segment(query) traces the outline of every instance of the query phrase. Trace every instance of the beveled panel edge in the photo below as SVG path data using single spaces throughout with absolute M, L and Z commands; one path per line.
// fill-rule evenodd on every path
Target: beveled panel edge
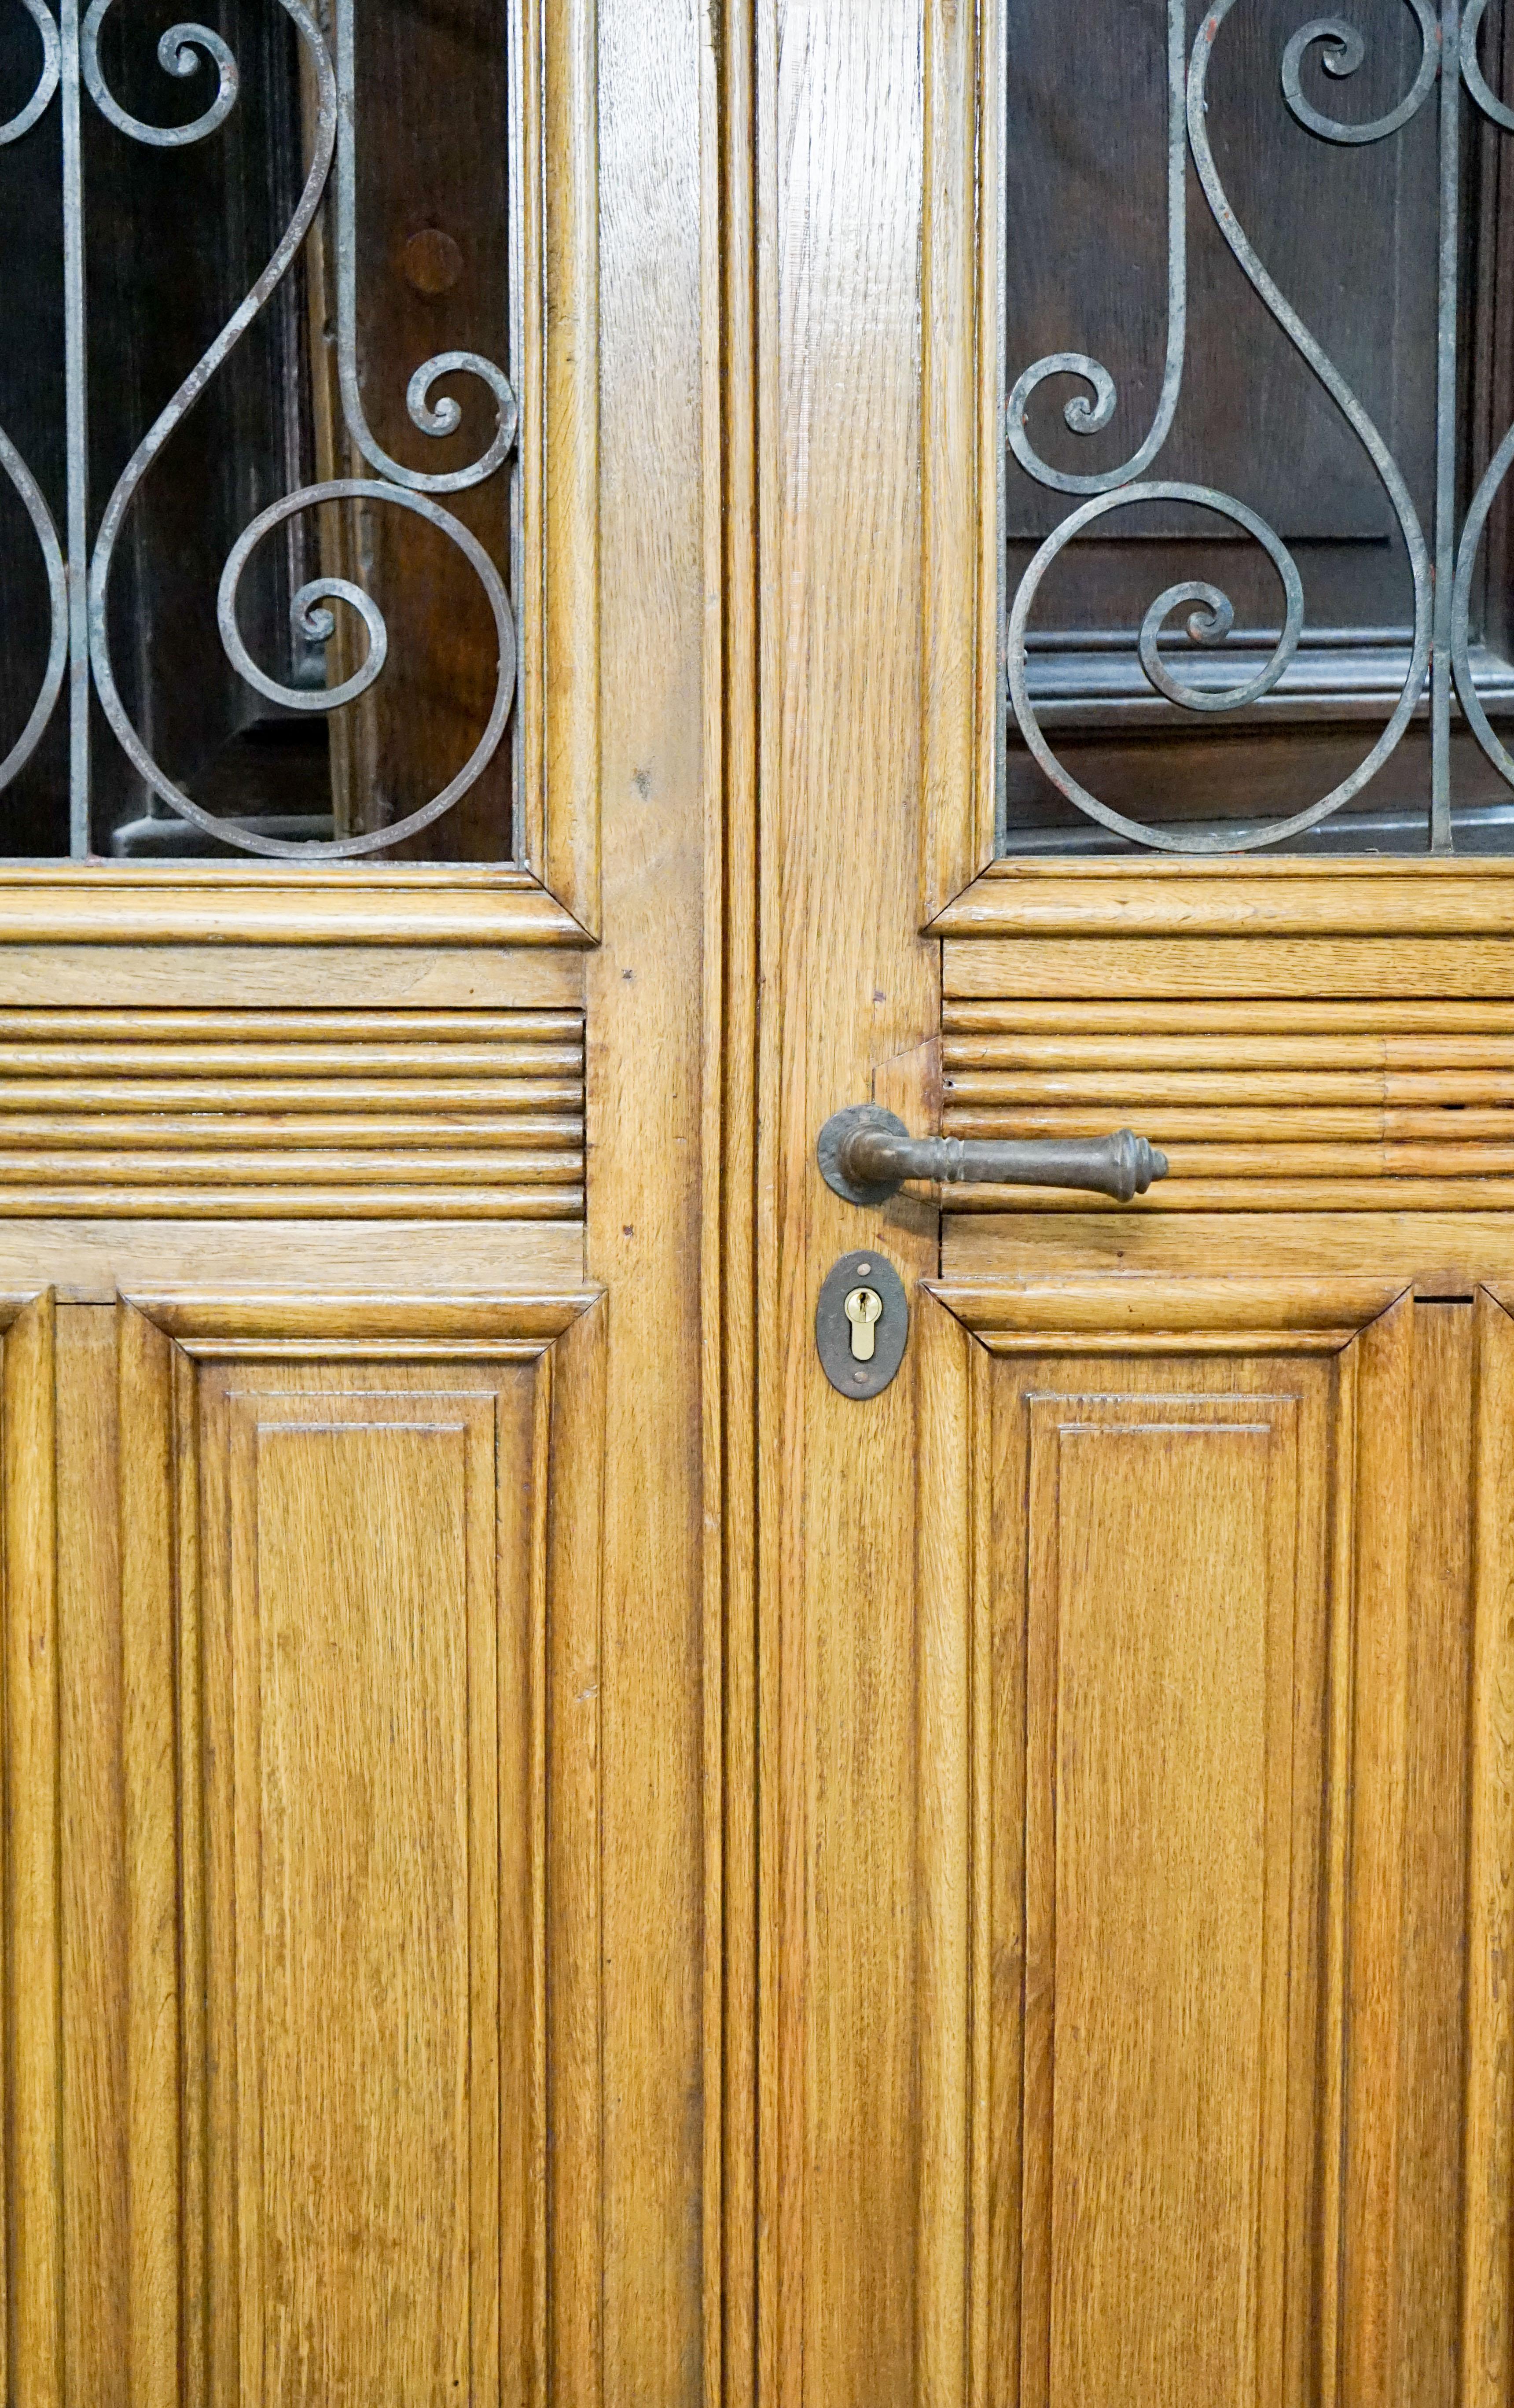
M 182 1352 L 197 1359 L 286 1358 L 382 1359 L 531 1359 L 542 1353 L 598 1301 L 604 1291 L 596 1286 L 565 1294 L 524 1293 L 488 1298 L 356 1297 L 269 1292 L 124 1294 L 121 1300 L 175 1340 Z
M 507 865 L 404 865 L 367 868 L 313 865 L 307 868 L 183 865 L 170 867 L 88 863 L 0 867 L 0 948 L 34 944 L 123 947 L 171 944 L 315 947 L 391 946 L 419 949 L 545 945 L 583 947 L 593 940 L 575 916 L 527 869 Z
M 1001 32 L 999 7 L 964 8 L 948 0 L 928 0 L 923 12 L 923 193 L 921 250 L 921 916 L 928 924 L 993 856 L 1004 712 L 999 547 L 1004 466 L 1001 355 L 1001 244 L 981 235 L 999 222 L 1000 144 L 979 135 L 983 91 L 996 92 Z
M 924 1283 L 928 1292 L 994 1354 L 1162 1353 L 1178 1354 L 1337 1353 L 1411 1289 L 1404 1279 L 1218 1279 L 1049 1273 L 1045 1280 L 978 1285 Z
M 1077 863 L 994 859 L 931 921 L 930 934 L 940 937 L 1110 936 L 1506 936 L 1514 931 L 1514 865 L 1497 859 L 1362 857 L 1346 866 L 1328 858 L 1275 856 L 1263 860 L 1118 859 Z
M 522 446 L 522 517 L 530 606 L 522 609 L 523 853 L 588 939 L 600 928 L 600 437 L 597 0 L 523 0 L 524 140 L 525 356 L 537 404 L 535 437 Z
M 950 1312 L 930 1310 L 916 1318 L 913 1373 L 920 1460 L 916 1574 L 920 1623 L 916 1656 L 919 1792 L 916 1803 L 920 1941 L 918 2051 L 921 2164 L 916 2238 L 918 2290 L 916 2408 L 987 2408 L 990 2282 L 992 1942 L 984 1898 L 993 1845 L 989 1590 L 993 1573 L 987 1460 L 992 1411 L 989 1358 Z

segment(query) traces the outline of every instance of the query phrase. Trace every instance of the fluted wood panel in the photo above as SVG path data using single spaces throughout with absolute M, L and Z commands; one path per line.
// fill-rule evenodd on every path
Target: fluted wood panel
M 572 1011 L 0 1011 L 0 1216 L 574 1220 L 583 1212 L 583 1046 L 581 1015 Z
M 1129 1123 L 1168 1153 L 1172 1172 L 1136 1209 L 1155 1212 L 1243 1209 L 1286 1202 L 1306 1210 L 1473 1209 L 1514 1202 L 1514 1009 L 1492 1004 L 1064 1004 L 1007 1001 L 947 1004 L 942 1054 L 942 1128 L 955 1137 L 1094 1134 Z M 1029 1191 L 999 1187 L 956 1191 L 952 1210 L 1004 1210 L 1031 1201 Z M 1089 1199 L 1041 1191 L 1038 1208 L 1089 1211 Z

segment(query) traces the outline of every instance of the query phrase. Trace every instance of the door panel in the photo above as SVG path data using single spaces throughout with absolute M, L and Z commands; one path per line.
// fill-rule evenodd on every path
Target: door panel
M 922 1425 L 934 1433 L 920 1595 L 921 2072 L 929 2172 L 921 2186 L 921 2398 L 984 2402 L 1239 2398 L 1456 2401 L 1462 2315 L 1499 2368 L 1507 2190 L 1500 2146 L 1479 2199 L 1460 2135 L 1498 2114 L 1501 1982 L 1488 1953 L 1508 1906 L 1469 1799 L 1465 1741 L 1478 1627 L 1479 1713 L 1498 1744 L 1508 1516 L 1487 1482 L 1503 1456 L 1514 1328 L 1494 1300 L 1423 1306 L 1350 1283 L 1132 1283 L 1078 1279 L 1038 1290 L 941 1291 L 975 1335 L 927 1305 L 919 1374 Z M 1464 1995 L 1463 1936 L 1469 1897 L 1483 1945 Z
M 1289 1928 L 1294 1865 L 1313 1870 L 1321 1786 L 1307 1750 L 1296 1828 L 1292 1758 L 1295 1698 L 1306 1726 L 1323 1722 L 1318 1626 L 1323 1560 L 1299 1479 L 1298 1411 L 1293 1398 L 1049 1394 L 1023 1399 L 1027 1436 L 1024 2120 L 1021 2271 L 1023 2401 L 1036 2403 L 1106 2389 L 1119 2368 L 1126 2396 L 1155 2401 L 1221 2387 L 1245 2400 L 1286 2398 L 1283 2300 L 1302 2296 L 1284 2209 L 1307 2196 L 1308 2162 L 1288 2164 L 1287 2079 L 1307 2071 L 1309 1969 L 1290 1963 Z M 1304 2031 L 1290 2033 L 1290 2003 L 1302 1993 Z
M 604 1398 L 603 1308 L 573 1296 L 485 1308 L 241 1300 L 22 1308 L 6 1339 L 7 1612 L 7 2050 L 10 2114 L 8 2379 L 17 2397 L 64 2400 L 86 2378 L 140 2408 L 180 2401 L 588 2398 L 597 2280 L 578 2238 L 593 2225 L 598 2184 L 598 1581 Z
M 1007 678 L 1006 480 L 1005 242 L 1023 287 L 1045 266 L 1007 182 L 1005 90 L 1062 95 L 1038 155 L 1109 187 L 1127 214 L 1141 95 L 1108 144 L 1060 136 L 1115 70 L 1049 10 L 756 5 L 758 982 L 751 1013 L 759 1161 L 726 1226 L 755 1226 L 759 2072 L 756 2397 L 796 2408 L 1278 2399 L 1327 2408 L 1508 2401 L 1509 2366 L 1507 1571 L 1509 989 L 1514 896 L 1496 863 L 993 859 Z M 883 1202 L 845 1203 L 820 1175 L 816 1141 L 833 1112 L 871 1100 L 954 1139 L 1104 1134 L 1125 1121 L 1172 1154 L 1172 1176 L 1127 1208 L 1064 1190 L 910 1183 Z M 815 1358 L 815 1298 L 838 1260 L 875 1250 L 913 1287 L 909 1349 L 899 1380 L 865 1408 L 836 1393 Z M 1121 278 L 1121 248 L 1086 211 L 1053 238 L 1094 262 L 1087 294 L 1052 261 L 1020 362 L 1067 342 Z M 1304 22 L 1271 6 L 1187 12 L 1186 47 L 1218 26 L 1267 67 L 1255 106 L 1283 115 L 1274 37 Z M 1360 108 L 1419 47 L 1411 11 L 1364 12 Z M 1278 767 L 1258 724 L 1238 738 L 1212 810 L 1250 809 Z M 1302 272 L 1350 278 L 1358 227 L 1333 220 Z M 1257 366 L 1237 312 L 1194 364 L 1247 376 Z M 1314 190 L 1388 173 L 1388 147 L 1320 165 Z M 1057 420 L 1063 386 L 1039 398 L 1058 461 L 1089 470 Z M 1094 617 L 1107 555 L 1067 601 L 1066 629 Z M 1135 351 L 1153 357 L 1141 294 L 1121 287 Z M 1155 396 L 1121 381 L 1107 443 Z M 1508 18 L 1488 12 L 1482 61 L 1498 72 Z M 1122 13 L 1159 53 L 1164 8 Z M 1234 122 L 1208 131 L 1239 179 Z M 1380 326 L 1353 321 L 1378 377 Z
M 1509 2408 L 1514 1748 L 1509 1632 L 1514 886 L 1492 863 L 998 863 L 1003 390 L 995 285 L 1007 165 L 989 108 L 1016 17 L 941 0 L 654 0 L 641 11 L 522 0 L 521 277 L 493 301 L 521 313 L 519 851 L 512 865 L 11 868 L 0 882 L 0 1462 L 6 1592 L 0 2344 L 17 2408 L 279 2408 L 437 2399 L 656 2408 L 1208 2408 L 1216 2393 L 1297 2408 Z M 949 1135 L 1077 1134 L 1128 1117 L 1173 1154 L 1173 1177 L 1130 1211 L 1018 1187 L 844 1205 L 817 1175 L 815 1136 L 833 1110 L 871 1097 Z M 814 1352 L 815 1294 L 838 1256 L 866 1245 L 900 1270 L 912 1313 L 902 1375 L 865 1406 L 829 1386 Z M 454 710 L 407 714 L 391 684 L 336 765 L 342 823 L 377 825 Z M 402 307 L 366 322 L 374 376 L 442 317 L 427 241 Z M 387 261 L 425 167 L 365 149 Z M 445 202 L 498 194 L 499 159 L 470 187 L 450 131 Z M 437 51 L 490 15 L 471 5 L 410 35 Z M 436 589 L 432 633 L 489 669 Z M 361 569 L 359 510 L 322 532 Z
M 207 394 L 124 534 L 110 620 L 129 710 L 152 701 L 168 768 L 228 821 L 274 814 L 287 836 L 384 831 L 404 801 L 452 780 L 503 693 L 513 696 L 493 763 L 421 861 L 10 864 L 0 881 L 0 1295 L 23 1301 L 7 1342 L 0 2357 L 16 2408 L 283 2408 L 295 2401 L 702 2401 L 719 2374 L 726 2141 L 744 2122 L 722 2077 L 724 1546 L 721 1484 L 721 634 L 707 572 L 722 523 L 719 316 L 721 127 L 712 25 L 683 7 L 599 16 L 590 0 L 433 8 L 386 0 L 358 22 L 355 374 L 388 470 L 278 526 L 247 577 L 247 645 L 304 710 L 378 653 L 374 613 L 390 609 L 387 684 L 356 696 L 328 761 L 275 700 L 277 744 L 230 757 L 249 718 L 214 617 L 226 544 L 263 504 L 359 462 L 358 410 L 332 421 L 340 228 L 281 289 L 263 377 Z M 268 58 L 290 67 L 355 13 L 226 5 L 176 50 L 158 4 L 110 17 L 103 60 L 145 125 L 187 121 L 224 70 L 228 140 L 136 145 L 73 83 L 79 9 L 21 11 L 8 38 L 6 116 L 25 102 L 54 19 L 69 72 L 1 154 L 16 252 L 60 328 L 59 122 L 77 101 L 89 128 L 91 432 L 128 449 L 193 355 L 196 312 L 225 315 L 263 262 L 276 187 L 242 190 Z M 73 578 L 73 843 L 176 853 L 183 831 L 99 765 L 93 824 L 83 809 L 90 508 L 65 464 L 59 362 L 26 353 L 27 417 L 0 414 L 64 515 Z M 25 606 L 7 632 L 19 732 L 48 652 L 45 579 L 13 494 L 0 564 Z M 517 623 L 512 688 L 501 632 L 441 565 L 437 513 L 482 537 Z M 521 419 L 498 479 L 469 481 L 493 419 L 478 359 L 507 371 Z M 321 567 L 345 571 L 331 647 L 287 606 Z M 64 852 L 67 715 L 60 701 L 42 837 Z M 164 204 L 102 224 L 115 171 Z M 280 160 L 303 165 L 293 77 Z M 29 852 L 41 822 L 21 810 L 0 852 Z M 103 505 L 122 462 L 99 459 L 89 503 Z M 24 202 L 40 182 L 50 212 L 36 242 Z M 170 294 L 173 261 L 214 276 Z M 431 469 L 447 490 L 406 510 Z

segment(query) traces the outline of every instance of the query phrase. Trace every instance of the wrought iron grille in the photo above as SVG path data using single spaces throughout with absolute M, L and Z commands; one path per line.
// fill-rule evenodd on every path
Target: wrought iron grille
M 1360 24 L 1334 13 L 1300 22 L 1277 0 L 1211 0 L 1192 34 L 1185 0 L 1167 0 L 1164 22 L 1165 143 L 1165 356 L 1143 298 L 1132 304 L 1131 351 L 1145 348 L 1155 403 L 1133 437 L 1129 389 L 1083 336 L 1024 362 L 1014 289 L 1006 302 L 1007 571 L 1004 641 L 1010 785 L 1047 796 L 1046 808 L 1002 812 L 1005 850 L 1110 850 L 1128 843 L 1172 853 L 1220 853 L 1266 847 L 1514 851 L 1514 752 L 1495 723 L 1514 710 L 1507 623 L 1507 542 L 1500 533 L 1514 445 L 1507 355 L 1507 308 L 1490 330 L 1499 283 L 1490 261 L 1509 217 L 1507 166 L 1492 153 L 1514 129 L 1514 109 L 1492 85 L 1478 44 L 1505 49 L 1506 9 L 1486 0 L 1359 0 Z M 1251 425 L 1258 384 L 1280 394 L 1275 336 L 1324 407 L 1377 494 L 1352 500 L 1338 475 L 1329 557 L 1302 455 L 1273 465 L 1272 485 L 1299 492 L 1300 541 L 1244 491 L 1173 470 L 1195 329 L 1192 280 L 1195 232 L 1229 254 L 1235 303 L 1207 270 L 1205 306 L 1225 311 L 1227 332 L 1207 332 L 1211 354 L 1230 347 L 1228 399 L 1207 424 Z M 1308 792 L 1308 746 L 1294 746 L 1287 792 L 1256 812 L 1225 798 L 1239 752 L 1210 747 L 1206 806 L 1164 814 L 1173 729 L 1296 729 L 1311 711 L 1335 745 L 1342 713 L 1380 723 L 1364 755 Z M 1267 565 L 1281 611 L 1271 624 L 1239 625 L 1234 577 L 1177 574 L 1132 625 L 1067 626 L 1066 592 L 1126 529 L 1153 526 L 1160 566 L 1179 544 L 1221 538 L 1228 561 Z M 1243 169 L 1275 223 L 1292 194 L 1305 210 L 1328 188 L 1330 222 L 1308 227 L 1307 268 L 1320 307 L 1357 310 L 1357 350 L 1377 390 L 1399 394 L 1423 376 L 1423 440 L 1398 444 L 1329 350 L 1330 324 L 1309 324 L 1249 229 L 1231 173 Z M 1047 136 L 1043 163 L 1092 160 L 1088 193 L 1062 191 L 1030 230 L 1017 201 L 1015 139 L 1006 154 L 1007 239 L 1013 287 L 1018 242 L 1033 253 L 1052 208 L 1086 210 L 1086 245 L 1119 243 L 1095 197 L 1100 134 L 1073 119 L 1100 31 L 1062 22 L 1064 114 Z M 1395 626 L 1306 623 L 1309 558 L 1335 572 L 1353 544 L 1399 576 L 1407 607 Z M 1396 255 L 1422 238 L 1424 294 L 1394 314 L 1382 267 L 1377 292 L 1351 291 L 1356 226 L 1392 192 Z M 1270 95 L 1249 164 L 1226 124 L 1216 75 L 1237 37 L 1251 42 Z M 1042 245 L 1062 289 L 1036 300 L 1034 261 L 1020 277 L 1032 326 L 1078 325 L 1080 280 L 1051 232 Z M 1144 779 L 1125 770 L 1120 728 L 1152 730 L 1159 711 L 1167 749 Z M 1008 75 L 1027 58 L 1035 0 L 1008 0 Z M 1126 4 L 1105 36 L 1105 57 L 1135 29 L 1151 44 L 1161 0 L 1135 12 Z M 1110 466 L 1084 466 L 1076 453 L 1109 428 L 1125 454 Z M 1307 152 L 1321 145 L 1350 163 L 1309 187 Z M 1118 801 L 1078 772 L 1086 758 L 1127 781 Z M 1405 797 L 1406 758 L 1422 754 L 1414 804 Z M 1359 180 L 1372 153 L 1385 162 L 1374 185 Z M 1263 380 L 1251 346 L 1274 342 Z M 1062 578 L 1063 623 L 1046 597 Z M 1259 302 L 1275 333 L 1251 332 Z
M 513 850 L 508 765 L 518 653 L 512 599 L 518 412 L 512 361 L 450 342 L 399 369 L 406 423 L 381 440 L 360 358 L 360 140 L 404 142 L 360 107 L 357 45 L 418 14 L 400 0 L 377 0 L 357 27 L 350 0 L 221 0 L 218 23 L 172 22 L 160 0 L 4 0 L 11 33 L 0 42 L 0 150 L 24 170 L 3 207 L 11 265 L 29 259 L 36 323 L 10 322 L 0 357 L 0 466 L 14 499 L 0 517 L 0 572 L 11 672 L 31 644 L 34 685 L 21 727 L 0 731 L 0 787 L 21 792 L 50 757 L 66 792 L 66 843 L 0 848 L 141 854 L 209 850 L 302 860 L 375 856 L 439 828 L 493 769 L 493 827 L 474 852 L 507 859 Z M 421 608 L 446 621 L 458 574 L 466 572 L 481 671 L 458 678 L 478 720 L 466 753 L 426 770 L 430 790 L 369 809 L 364 768 L 385 746 L 358 724 L 397 642 L 378 584 L 397 545 L 378 523 L 403 524 Z M 457 280 L 460 248 L 447 231 L 424 226 L 403 255 L 417 310 Z M 346 731 L 319 752 L 325 807 L 291 809 L 289 765 L 313 722 Z M 203 767 L 214 738 L 262 763 L 249 809 L 245 776 L 228 809 Z M 121 437 L 119 383 L 133 386 L 173 385 L 149 423 Z M 207 527 L 222 553 L 205 602 L 187 599 L 182 555 L 204 547 Z M 505 7 L 476 0 L 447 15 L 450 35 L 465 20 L 507 46 Z M 221 275 L 187 311 L 164 284 L 215 259 Z M 121 239 L 134 158 L 152 161 L 150 195 Z M 210 308 L 218 322 L 193 363 L 172 357 L 177 338 Z M 181 454 L 183 432 L 247 360 L 253 365 L 212 404 L 215 431 Z M 30 463 L 12 424 L 7 387 L 50 455 Z M 165 73 L 185 87 L 190 114 L 141 99 Z M 264 261 L 243 291 L 224 290 L 227 260 Z M 209 729 L 211 687 L 238 695 L 226 726 Z M 173 726 L 187 767 L 160 758 L 155 724 Z M 202 619 L 224 654 L 213 672 L 197 651 Z M 101 467 L 104 420 L 130 455 Z M 212 161 L 250 108 L 257 129 Z M 485 158 L 507 156 L 511 132 L 502 123 Z M 35 796 L 21 816 L 30 832 L 47 814 Z M 238 51 L 256 50 L 255 95 Z M 376 365 L 394 382 L 394 341 Z M 43 357 L 57 315 L 61 358 Z M 481 513 L 470 497 L 506 492 Z

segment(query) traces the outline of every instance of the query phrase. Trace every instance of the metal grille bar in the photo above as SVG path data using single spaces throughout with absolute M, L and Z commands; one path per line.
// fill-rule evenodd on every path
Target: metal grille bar
M 433 475 L 405 466 L 379 445 L 365 416 L 358 371 L 354 0 L 336 0 L 333 41 L 303 0 L 273 0 L 295 29 L 315 93 L 313 156 L 297 206 L 267 265 L 138 444 L 109 496 L 92 543 L 87 480 L 90 386 L 85 263 L 88 215 L 81 134 L 85 99 L 127 137 L 158 150 L 206 142 L 236 107 L 241 75 L 223 37 L 206 24 L 176 23 L 159 40 L 158 64 L 179 79 L 214 72 L 215 94 L 190 122 L 164 128 L 130 114 L 106 82 L 99 53 L 101 29 L 116 0 L 59 0 L 56 18 L 45 0 L 21 0 L 37 30 L 42 58 L 28 102 L 0 128 L 0 148 L 20 141 L 57 102 L 62 113 L 66 479 L 65 525 L 61 537 L 40 486 L 8 437 L 0 429 L 0 466 L 27 512 L 44 561 L 52 628 L 46 669 L 26 725 L 0 764 L 0 791 L 20 775 L 50 726 L 66 678 L 70 740 L 70 840 L 75 858 L 91 853 L 91 685 L 112 730 L 144 785 L 181 818 L 217 840 L 250 853 L 303 860 L 355 858 L 396 846 L 441 818 L 476 783 L 500 747 L 510 715 L 516 683 L 516 624 L 505 580 L 487 551 L 441 500 L 495 477 L 515 451 L 517 399 L 505 370 L 475 351 L 448 350 L 417 366 L 406 391 L 409 422 L 422 436 L 444 438 L 460 425 L 460 404 L 436 388 L 459 374 L 480 380 L 494 401 L 493 436 L 472 464 Z M 335 168 L 336 346 L 346 434 L 375 474 L 306 485 L 259 512 L 233 546 L 221 577 L 216 615 L 222 646 L 241 679 L 283 711 L 332 713 L 367 691 L 384 672 L 391 638 L 381 609 L 371 595 L 348 578 L 317 577 L 293 595 L 289 616 L 296 647 L 328 645 L 338 628 L 335 606 L 353 612 L 365 630 L 366 654 L 344 681 L 313 689 L 281 682 L 252 660 L 238 626 L 238 585 L 259 544 L 292 520 L 331 503 L 385 504 L 420 517 L 458 548 L 483 589 L 498 640 L 496 681 L 486 725 L 464 766 L 429 800 L 393 825 L 328 841 L 294 841 L 209 813 L 163 770 L 129 716 L 114 678 L 107 624 L 113 564 L 132 503 L 175 432 L 288 276 L 326 197 Z
M 1281 93 L 1293 119 L 1316 139 L 1338 145 L 1379 144 L 1402 133 L 1438 91 L 1437 334 L 1434 516 L 1428 541 L 1402 470 L 1362 402 L 1269 273 L 1233 208 L 1211 148 L 1207 91 L 1211 58 L 1237 0 L 1210 0 L 1190 46 L 1185 0 L 1167 0 L 1167 327 L 1165 368 L 1150 430 L 1123 465 L 1094 475 L 1058 470 L 1038 452 L 1027 423 L 1033 399 L 1049 380 L 1073 378 L 1084 388 L 1064 404 L 1062 417 L 1074 437 L 1091 437 L 1111 423 L 1119 396 L 1109 369 L 1084 351 L 1056 351 L 1026 366 L 1007 394 L 1007 451 L 1035 481 L 1077 502 L 1032 557 L 1009 606 L 1006 648 L 1008 700 L 1022 740 L 1048 781 L 1091 822 L 1140 847 L 1184 853 L 1233 853 L 1294 842 L 1350 804 L 1385 765 L 1428 694 L 1431 738 L 1430 851 L 1449 853 L 1456 844 L 1450 765 L 1453 695 L 1489 761 L 1514 787 L 1514 758 L 1493 729 L 1473 678 L 1470 619 L 1475 569 L 1489 514 L 1514 462 L 1514 426 L 1498 445 L 1461 525 L 1457 524 L 1458 267 L 1461 236 L 1463 95 L 1495 127 L 1514 133 L 1514 111 L 1488 88 L 1477 46 L 1488 0 L 1399 0 L 1417 22 L 1420 55 L 1411 86 L 1393 108 L 1367 122 L 1350 123 L 1321 112 L 1305 94 L 1302 73 L 1311 57 L 1337 80 L 1354 76 L 1367 56 L 1363 34 L 1340 17 L 1314 17 L 1288 40 L 1280 64 Z M 1031 686 L 1032 614 L 1048 572 L 1072 541 L 1114 513 L 1146 502 L 1196 506 L 1236 527 L 1270 558 L 1283 593 L 1283 625 L 1259 666 L 1239 652 L 1233 680 L 1178 672 L 1162 645 L 1178 612 L 1192 644 L 1221 647 L 1235 624 L 1231 597 L 1207 579 L 1171 583 L 1148 608 L 1136 639 L 1140 667 L 1152 693 L 1193 715 L 1236 712 L 1278 690 L 1298 653 L 1306 612 L 1303 582 L 1288 544 L 1254 509 L 1215 486 L 1150 478 L 1179 410 L 1188 332 L 1187 213 L 1190 161 L 1214 222 L 1250 284 L 1346 421 L 1372 464 L 1402 534 L 1414 592 L 1407 665 L 1390 716 L 1366 758 L 1329 792 L 1280 820 L 1164 827 L 1136 822 L 1091 793 L 1056 755 Z

